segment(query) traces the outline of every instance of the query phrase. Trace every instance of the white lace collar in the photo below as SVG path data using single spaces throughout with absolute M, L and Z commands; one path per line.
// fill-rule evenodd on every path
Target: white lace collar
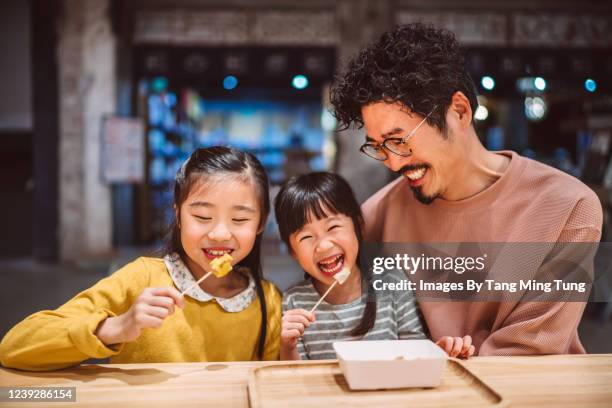
M 187 295 L 196 300 L 203 302 L 214 300 L 227 312 L 240 312 L 246 309 L 254 300 L 257 297 L 254 278 L 249 274 L 249 282 L 247 288 L 243 291 L 230 298 L 223 298 L 214 296 L 206 292 L 198 285 L 186 292 Z M 177 287 L 181 292 L 193 285 L 196 281 L 191 272 L 183 262 L 177 253 L 164 256 L 164 262 L 171 277 Z

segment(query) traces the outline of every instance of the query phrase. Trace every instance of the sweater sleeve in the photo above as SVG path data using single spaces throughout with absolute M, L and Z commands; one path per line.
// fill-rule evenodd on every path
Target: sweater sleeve
M 407 339 L 423 339 L 427 338 L 424 333 L 418 306 L 412 293 L 408 291 L 401 291 L 398 300 L 398 302 L 394 305 L 397 318 L 398 335 L 398 339 L 402 340 Z
M 386 304 L 391 301 L 393 313 L 397 326 L 397 335 L 399 340 L 414 339 L 426 339 L 419 310 L 413 291 L 406 289 L 404 290 L 397 290 L 390 293 L 384 290 L 376 301 L 381 305 Z M 384 274 L 382 278 L 384 282 L 398 284 L 407 279 L 403 271 L 398 270 L 394 270 Z
M 267 283 L 268 290 L 266 291 L 267 317 L 267 334 L 264 349 L 263 360 L 279 360 L 280 356 L 281 313 L 281 295 L 277 288 L 272 283 Z
M 583 301 L 563 302 L 519 302 L 510 313 L 501 328 L 493 332 L 481 345 L 478 355 L 512 355 L 585 353 L 578 337 L 577 329 L 586 305 L 587 292 Z M 593 278 L 594 259 L 597 243 L 601 237 L 602 214 L 601 206 L 595 194 L 577 203 L 570 215 L 551 255 L 538 271 L 539 274 L 561 274 L 566 281 L 588 280 Z M 562 265 L 574 265 L 564 271 Z
M 525 302 L 519 304 L 508 318 L 504 326 L 490 335 L 483 343 L 478 352 L 479 356 L 496 355 L 500 356 L 552 354 L 585 353 L 578 340 L 577 328 L 586 304 L 582 302 Z
M 89 358 L 106 358 L 119 353 L 123 345 L 108 347 L 99 340 L 95 332 L 100 323 L 107 318 L 119 315 L 127 311 L 135 299 L 147 285 L 146 261 L 140 258 L 82 292 L 55 310 L 47 310 L 34 313 L 12 328 L 5 336 L 0 344 L 0 361 L 4 367 L 35 371 L 53 370 L 77 364 Z

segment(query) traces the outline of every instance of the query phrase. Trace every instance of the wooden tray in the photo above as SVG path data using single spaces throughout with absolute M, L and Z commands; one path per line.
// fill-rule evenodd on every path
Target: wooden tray
M 442 385 L 435 388 L 410 388 L 390 390 L 364 391 L 351 391 L 348 386 L 337 362 L 313 362 L 309 364 L 300 364 L 292 363 L 262 367 L 252 370 L 249 375 L 248 386 L 249 399 L 251 408 L 290 407 L 314 407 L 318 408 L 333 407 L 405 407 L 409 406 L 422 407 L 504 407 L 508 404 L 500 395 L 471 372 L 457 360 L 449 359 L 443 377 Z

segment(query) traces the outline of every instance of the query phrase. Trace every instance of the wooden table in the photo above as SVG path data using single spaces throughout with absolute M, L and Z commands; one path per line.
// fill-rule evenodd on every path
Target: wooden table
M 242 362 L 238 363 L 191 363 L 107 365 L 85 365 L 60 371 L 37 373 L 5 369 L 0 369 L 0 386 L 76 386 L 77 402 L 57 403 L 29 403 L 21 402 L 11 406 L 23 407 L 62 406 L 79 407 L 108 406 L 116 408 L 123 407 L 248 407 L 247 378 L 250 369 L 276 363 L 262 362 Z M 527 357 L 475 357 L 464 363 L 467 367 L 510 402 L 511 406 L 524 407 L 574 406 L 579 407 L 612 407 L 612 354 L 600 355 L 549 356 Z M 299 407 L 299 401 L 295 401 L 295 407 Z

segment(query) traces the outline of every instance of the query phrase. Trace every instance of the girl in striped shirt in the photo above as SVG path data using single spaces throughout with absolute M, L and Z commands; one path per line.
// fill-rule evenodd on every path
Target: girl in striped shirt
M 352 340 L 388 340 L 425 338 L 416 302 L 411 291 L 401 291 L 388 301 L 377 303 L 368 292 L 368 270 L 359 266 L 359 247 L 362 241 L 363 220 L 360 208 L 352 190 L 346 181 L 337 174 L 318 172 L 292 178 L 282 187 L 275 200 L 275 212 L 281 237 L 305 272 L 307 279 L 287 290 L 283 297 L 283 311 L 280 355 L 282 360 L 319 359 L 331 359 L 336 358 L 332 345 L 333 341 Z M 474 352 L 470 336 L 461 337 L 444 337 L 437 343 L 451 355 L 467 357 Z M 334 288 L 316 310 L 316 316 L 309 312 L 319 299 L 334 282 L 333 276 L 347 266 L 352 271 L 346 282 Z M 386 279 L 398 281 L 404 278 L 402 271 L 395 274 L 387 274 Z

